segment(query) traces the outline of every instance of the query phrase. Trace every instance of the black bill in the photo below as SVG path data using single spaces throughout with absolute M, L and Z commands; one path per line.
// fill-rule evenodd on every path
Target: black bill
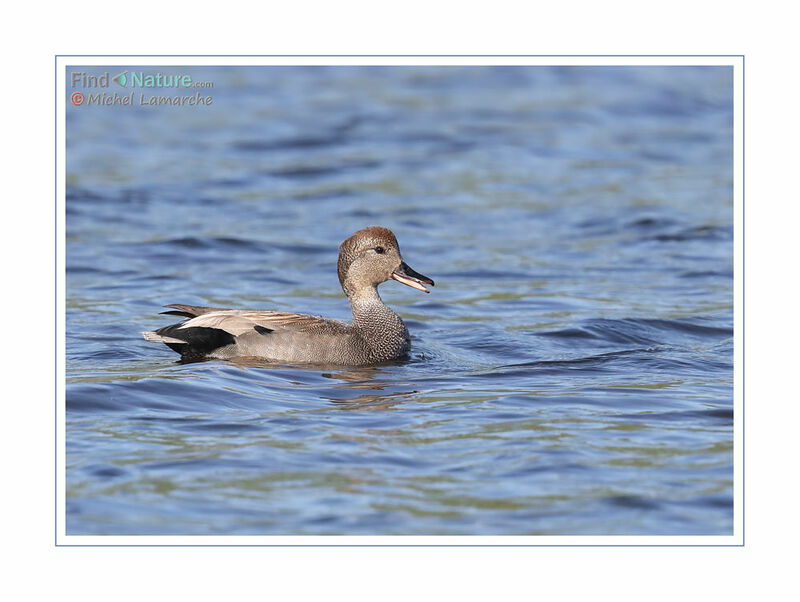
M 398 268 L 392 273 L 391 277 L 397 281 L 427 293 L 431 292 L 422 284 L 427 284 L 431 286 L 435 285 L 433 280 L 417 272 L 411 268 L 403 261 Z

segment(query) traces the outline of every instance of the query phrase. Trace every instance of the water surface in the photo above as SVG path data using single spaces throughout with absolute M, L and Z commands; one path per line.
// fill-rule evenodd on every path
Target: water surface
M 732 530 L 732 81 L 730 68 L 466 68 L 273 67 L 269 68 L 174 68 L 213 85 L 210 107 L 67 107 L 66 529 L 68 534 L 654 534 L 730 534 Z M 414 344 L 409 360 L 364 370 L 210 361 L 182 365 L 168 348 L 143 341 L 138 332 L 168 324 L 174 317 L 157 315 L 166 302 L 299 311 L 348 320 L 350 311 L 336 277 L 337 245 L 352 232 L 374 223 L 394 229 L 408 264 L 437 281 L 430 296 L 392 282 L 381 285 L 381 295 L 407 322 Z

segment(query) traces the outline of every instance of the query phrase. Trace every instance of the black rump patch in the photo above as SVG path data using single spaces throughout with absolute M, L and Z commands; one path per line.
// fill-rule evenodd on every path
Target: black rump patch
M 272 333 L 274 330 L 259 325 L 255 325 L 254 330 L 260 334 L 265 335 Z
M 164 343 L 173 350 L 181 354 L 182 358 L 189 358 L 202 357 L 221 347 L 235 343 L 235 336 L 221 329 L 205 327 L 198 327 L 180 328 L 183 324 L 175 324 L 155 330 L 157 334 L 185 341 L 187 343 Z

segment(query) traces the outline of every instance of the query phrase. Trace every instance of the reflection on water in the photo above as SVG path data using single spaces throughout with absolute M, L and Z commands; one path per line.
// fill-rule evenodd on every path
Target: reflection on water
M 67 107 L 67 533 L 83 534 L 729 534 L 732 529 L 732 135 L 731 74 L 729 68 L 197 68 L 185 69 L 194 79 L 215 82 L 213 106 L 200 109 Z M 298 311 L 347 320 L 350 312 L 335 275 L 338 244 L 355 230 L 374 223 L 393 228 L 410 263 L 438 282 L 429 296 L 386 282 L 380 294 L 406 321 L 413 339 L 409 360 L 374 367 L 286 366 L 254 359 L 181 363 L 170 349 L 142 341 L 138 332 L 167 324 L 160 305 L 174 303 Z
M 330 365 L 310 365 L 305 368 L 312 370 L 321 377 L 341 381 L 342 384 L 321 397 L 334 403 L 345 404 L 351 409 L 375 410 L 386 409 L 420 392 L 416 390 L 402 391 L 393 391 L 394 387 L 377 378 L 382 375 L 381 367 L 376 366 L 366 367 L 345 367 Z M 286 367 L 279 364 L 254 357 L 238 357 L 225 363 L 242 368 L 271 369 L 279 370 Z M 393 365 L 398 366 L 401 362 L 384 363 L 383 366 Z M 384 392 L 390 388 L 393 392 Z M 334 370 L 327 373 L 323 370 Z M 301 385 L 299 381 L 293 384 Z M 373 391 L 363 393 L 359 391 Z

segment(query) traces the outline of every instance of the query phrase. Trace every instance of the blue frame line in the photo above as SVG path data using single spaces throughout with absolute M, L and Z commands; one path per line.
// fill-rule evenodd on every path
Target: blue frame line
M 314 54 L 233 54 L 228 55 L 210 54 L 55 54 L 54 60 L 54 286 L 54 469 L 54 547 L 327 547 L 552 547 L 745 547 L 745 541 L 745 391 L 745 318 L 745 176 L 745 54 L 677 54 L 673 55 L 653 54 L 563 54 L 559 55 L 537 54 Z M 740 333 L 742 344 L 742 447 L 741 453 L 742 471 L 742 542 L 735 544 L 224 544 L 66 544 L 58 542 L 58 357 L 58 195 L 59 191 L 58 172 L 58 62 L 60 58 L 82 58 L 87 57 L 127 57 L 131 58 L 148 57 L 204 57 L 227 58 L 245 57 L 262 58 L 362 57 L 379 58 L 417 58 L 421 57 L 448 58 L 460 57 L 465 58 L 608 58 L 615 57 L 648 58 L 741 58 L 742 76 L 742 296 L 742 328 Z

